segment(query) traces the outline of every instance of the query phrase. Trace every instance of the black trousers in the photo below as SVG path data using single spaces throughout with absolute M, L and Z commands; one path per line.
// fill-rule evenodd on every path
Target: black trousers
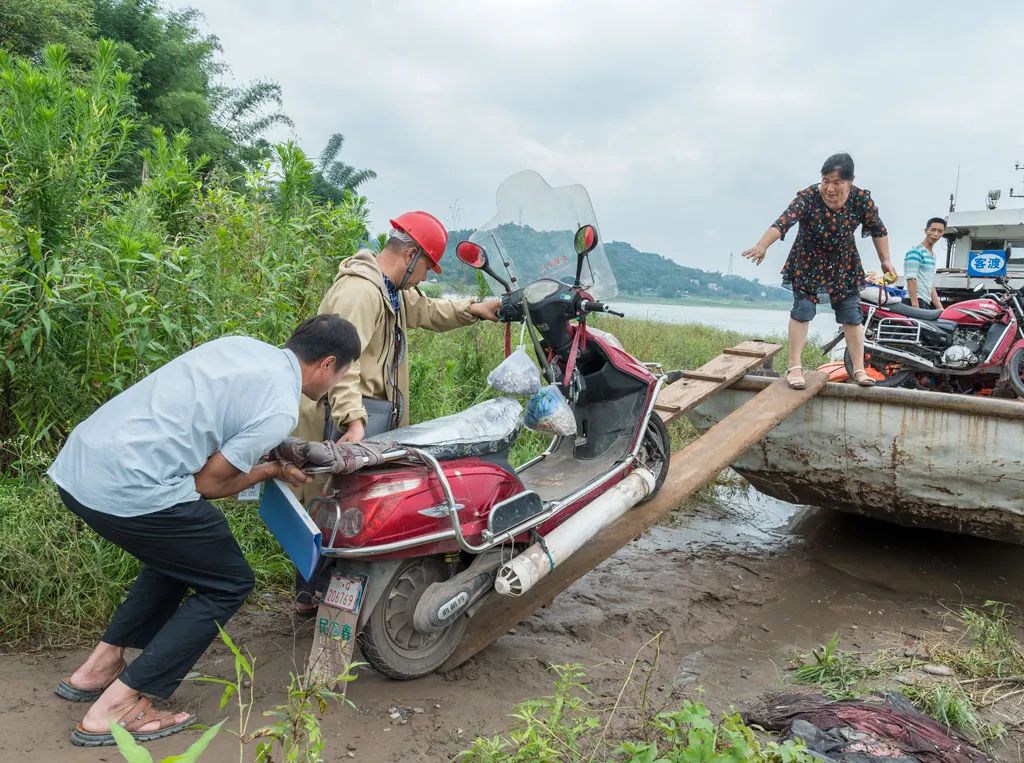
M 119 677 L 127 686 L 159 699 L 170 696 L 218 634 L 217 625 L 224 626 L 253 590 L 254 576 L 222 512 L 203 499 L 139 516 L 121 517 L 99 512 L 84 506 L 64 490 L 58 491 L 68 509 L 83 519 L 94 531 L 143 562 L 141 572 L 110 623 L 101 641 L 117 646 L 136 648 L 144 650 Z

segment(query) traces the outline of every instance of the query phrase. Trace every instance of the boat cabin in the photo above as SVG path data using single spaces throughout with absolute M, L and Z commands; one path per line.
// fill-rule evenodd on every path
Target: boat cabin
M 1009 253 L 1007 273 L 1014 288 L 1024 287 L 1024 208 L 997 209 L 998 191 L 991 191 L 988 198 L 987 209 L 968 211 L 952 211 L 948 214 L 945 241 L 945 266 L 937 269 L 935 286 L 945 304 L 979 296 L 974 289 L 986 281 L 993 290 L 1000 289 L 988 278 L 968 277 L 967 272 L 970 253 L 982 250 L 999 250 Z M 943 243 L 935 246 L 937 258 L 941 261 Z M 1011 192 L 1015 199 L 1021 197 Z

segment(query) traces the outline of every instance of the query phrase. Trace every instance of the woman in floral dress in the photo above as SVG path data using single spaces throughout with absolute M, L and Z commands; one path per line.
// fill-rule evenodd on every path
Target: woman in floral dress
M 754 246 L 742 253 L 757 265 L 764 260 L 768 247 L 780 240 L 793 225 L 799 223 L 798 234 L 782 270 L 784 283 L 792 286 L 794 301 L 789 327 L 789 367 L 785 375 L 790 388 L 801 389 L 806 386 L 801 359 L 809 325 L 821 296 L 826 294 L 835 312 L 836 322 L 842 325 L 854 369 L 853 380 L 864 387 L 874 383 L 864 369 L 864 339 L 858 295 L 866 278 L 853 235 L 859 225 L 863 237 L 871 236 L 884 272 L 895 274 L 890 258 L 887 231 L 869 191 L 854 186 L 854 162 L 847 153 L 831 155 L 821 168 L 821 182 L 802 190 Z

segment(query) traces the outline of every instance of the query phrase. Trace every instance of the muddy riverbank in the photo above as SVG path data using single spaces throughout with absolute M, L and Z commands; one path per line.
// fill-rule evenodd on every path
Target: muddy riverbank
M 656 634 L 663 634 L 654 689 L 661 703 L 704 690 L 704 701 L 716 710 L 745 703 L 779 686 L 795 651 L 805 652 L 838 632 L 845 650 L 870 654 L 881 648 L 913 643 L 922 633 L 941 630 L 961 604 L 976 605 L 993 598 L 1024 609 L 1024 548 L 963 536 L 907 529 L 818 509 L 800 509 L 736 487 L 720 489 L 621 551 L 489 649 L 456 671 L 403 684 L 363 671 L 348 692 L 357 710 L 336 708 L 324 724 L 328 761 L 446 760 L 477 735 L 502 731 L 516 702 L 550 692 L 550 665 L 577 661 L 588 666 L 594 693 L 613 697 L 638 649 Z M 115 750 L 73 750 L 66 736 L 84 708 L 58 700 L 51 688 L 81 660 L 81 652 L 0 657 L 0 761 L 117 761 Z M 311 624 L 292 622 L 275 601 L 264 610 L 250 607 L 232 621 L 230 632 L 257 657 L 256 688 L 261 709 L 281 702 L 289 671 L 308 652 Z M 178 693 L 175 704 L 198 712 L 204 721 L 217 721 L 217 692 L 204 684 L 186 683 Z M 197 667 L 208 675 L 228 675 L 231 664 L 225 649 L 215 645 Z M 194 733 L 150 744 L 154 756 L 180 752 Z M 237 747 L 224 735 L 214 743 L 209 760 L 237 760 Z M 1015 747 L 1001 750 L 1000 759 L 1019 760 Z

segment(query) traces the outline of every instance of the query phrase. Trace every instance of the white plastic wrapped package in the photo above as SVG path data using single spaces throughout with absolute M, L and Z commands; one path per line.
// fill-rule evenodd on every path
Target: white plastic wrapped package
M 881 305 L 900 302 L 909 294 L 903 289 L 891 286 L 879 288 L 878 286 L 870 285 L 861 290 L 860 295 L 861 300 L 869 303 Z
M 502 397 L 477 404 L 459 413 L 442 417 L 384 433 L 372 439 L 378 442 L 385 442 L 414 447 L 426 450 L 439 458 L 455 458 L 499 452 L 509 447 L 519 434 L 523 421 L 523 406 L 514 398 Z
M 576 433 L 576 424 L 575 417 L 571 408 L 557 385 L 552 384 L 544 387 L 529 399 L 526 406 L 525 417 L 525 424 L 528 429 L 542 433 L 563 436 L 570 436 Z
M 623 346 L 616 336 L 609 332 L 594 328 L 588 325 L 586 331 L 588 335 L 593 335 L 601 339 L 608 344 L 620 350 L 624 350 Z
M 538 370 L 528 355 L 524 346 L 521 345 L 491 371 L 487 378 L 488 385 L 501 393 L 526 396 L 534 394 L 540 390 L 541 384 Z

